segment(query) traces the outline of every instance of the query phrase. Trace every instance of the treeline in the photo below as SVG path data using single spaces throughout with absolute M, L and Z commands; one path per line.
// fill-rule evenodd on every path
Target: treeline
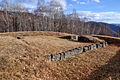
M 0 12 L 0 32 L 8 32 L 25 31 L 52 31 L 59 32 L 72 33 L 80 35 L 87 34 L 96 34 L 111 35 L 112 33 L 111 29 L 109 28 L 107 24 L 103 23 L 86 22 L 87 18 L 81 19 L 79 17 L 76 11 L 77 10 L 72 10 L 74 11 L 70 14 L 64 14 L 63 8 L 62 7 L 59 2 L 52 2 L 48 4 L 46 9 L 46 5 L 44 6 L 38 2 L 37 9 L 30 13 L 26 8 L 21 5 L 17 5 L 17 3 L 16 2 L 17 7 L 15 6 L 11 7 L 7 7 L 5 6 L 9 4 L 5 2 L 4 1 L 6 1 L 8 0 L 3 0 L 3 1 L 4 2 L 2 3 L 6 3 L 6 5 L 3 5 Z M 56 0 L 52 0 L 54 1 Z

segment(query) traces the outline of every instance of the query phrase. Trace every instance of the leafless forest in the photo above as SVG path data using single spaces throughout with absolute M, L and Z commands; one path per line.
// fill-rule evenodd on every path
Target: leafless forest
M 59 2 L 54 1 L 56 0 L 51 0 L 51 2 L 47 3 L 43 0 L 39 0 L 37 4 L 37 8 L 31 11 L 25 7 L 25 6 L 21 4 L 21 0 L 19 0 L 13 3 L 11 3 L 7 0 L 2 0 L 0 3 L 0 32 L 9 32 L 26 31 L 52 31 L 59 32 L 72 33 L 80 35 L 87 34 L 98 34 L 111 35 L 112 33 L 111 29 L 110 29 L 106 23 L 100 23 L 88 22 L 88 20 L 87 18 L 83 18 L 81 19 L 77 13 L 75 9 L 74 9 L 72 13 L 68 14 L 65 14 L 63 9 Z

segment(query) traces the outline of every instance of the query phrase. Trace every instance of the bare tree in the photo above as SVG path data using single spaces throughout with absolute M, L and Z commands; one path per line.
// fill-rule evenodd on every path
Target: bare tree
M 3 20 L 5 25 L 4 32 L 9 32 L 9 15 L 8 17 L 9 4 L 8 0 L 2 0 L 0 4 L 1 10 L 3 10 L 3 12 L 1 16 L 1 17 Z
M 41 15 L 45 14 L 47 10 L 46 9 L 45 0 L 38 0 L 37 4 L 37 8 L 34 12 L 36 13 L 34 14 Z
M 25 5 L 17 1 L 13 3 L 12 3 L 10 7 L 11 9 L 11 11 L 16 12 L 28 12 L 28 9 L 24 6 Z
M 23 25 L 22 22 L 23 24 L 23 20 L 25 24 L 26 20 L 25 17 L 24 19 L 25 15 L 24 13 L 29 11 L 27 9 L 21 2 L 17 1 L 13 3 L 10 8 L 11 8 L 11 11 L 14 12 L 13 16 L 12 20 L 13 18 L 13 23 L 14 31 L 20 31 L 24 29 L 21 29 L 26 27 L 26 24 Z M 27 15 L 26 14 L 26 16 L 27 16 Z M 24 17 L 23 18 L 23 16 L 24 16 Z
M 63 32 L 72 33 L 81 35 L 86 34 L 106 34 L 110 33 L 110 28 L 109 30 L 108 25 L 101 23 L 92 23 L 87 21 L 89 21 L 88 18 L 84 18 L 84 20 L 81 19 L 77 13 L 78 12 L 74 9 L 72 13 L 67 15 L 64 14 L 64 12 L 63 8 L 61 4 L 58 0 L 52 0 L 49 2 L 45 2 L 45 0 L 38 0 L 37 7 L 38 8 L 34 10 L 35 14 L 29 13 L 27 9 L 23 4 L 25 2 L 30 1 L 32 0 L 15 0 L 17 1 L 10 4 L 8 1 L 9 0 L 2 0 L 0 3 L 0 7 L 2 11 L 0 13 L 0 31 L 6 32 L 15 31 L 31 31 L 29 30 L 36 31 L 48 31 Z
M 49 3 L 48 8 L 49 6 L 48 10 L 49 8 L 48 12 L 48 16 L 50 19 L 51 24 L 50 22 L 51 26 L 51 29 L 54 31 L 61 31 L 61 26 L 62 28 L 61 24 L 62 25 L 63 16 L 64 16 L 62 5 L 60 4 L 61 3 L 56 0 L 51 0 Z

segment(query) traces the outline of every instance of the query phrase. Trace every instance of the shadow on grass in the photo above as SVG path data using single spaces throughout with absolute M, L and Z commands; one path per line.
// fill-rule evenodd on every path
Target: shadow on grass
M 94 71 L 83 80 L 120 80 L 120 50 L 116 52 L 118 53 L 117 54 L 109 60 L 107 64 L 100 67 L 96 70 Z
M 120 47 L 120 39 L 110 38 L 99 36 L 94 36 L 92 37 L 96 37 L 102 40 L 106 40 L 105 41 L 109 43 L 107 44 L 113 44 L 119 47 Z
M 88 43 L 94 43 L 94 41 L 90 40 L 89 39 L 89 38 L 84 37 L 80 36 L 82 37 L 78 37 L 78 40 L 73 40 L 72 41 L 71 36 L 63 36 L 58 38 L 65 39 L 66 39 L 73 42 L 77 42 Z

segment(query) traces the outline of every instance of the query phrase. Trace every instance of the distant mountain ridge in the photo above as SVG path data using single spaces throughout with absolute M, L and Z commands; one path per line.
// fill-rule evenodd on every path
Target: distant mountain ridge
M 117 32 L 120 26 L 120 24 L 108 24 L 111 29 L 116 32 Z
M 120 27 L 120 24 L 112 24 L 101 22 L 90 21 L 90 23 L 100 24 L 104 24 L 109 25 L 107 27 L 111 29 L 112 33 L 112 36 L 118 36 L 118 31 Z
M 98 34 L 105 35 L 113 36 L 113 30 L 109 27 L 108 23 L 100 22 L 99 22 L 98 22 L 91 21 L 87 23 L 90 23 L 91 28 L 92 28 L 93 30 L 95 25 L 97 29 L 95 30 L 99 30 L 100 28 L 100 33 Z
M 113 36 L 118 36 L 118 31 L 120 27 L 120 24 L 108 24 L 109 26 L 113 31 Z

